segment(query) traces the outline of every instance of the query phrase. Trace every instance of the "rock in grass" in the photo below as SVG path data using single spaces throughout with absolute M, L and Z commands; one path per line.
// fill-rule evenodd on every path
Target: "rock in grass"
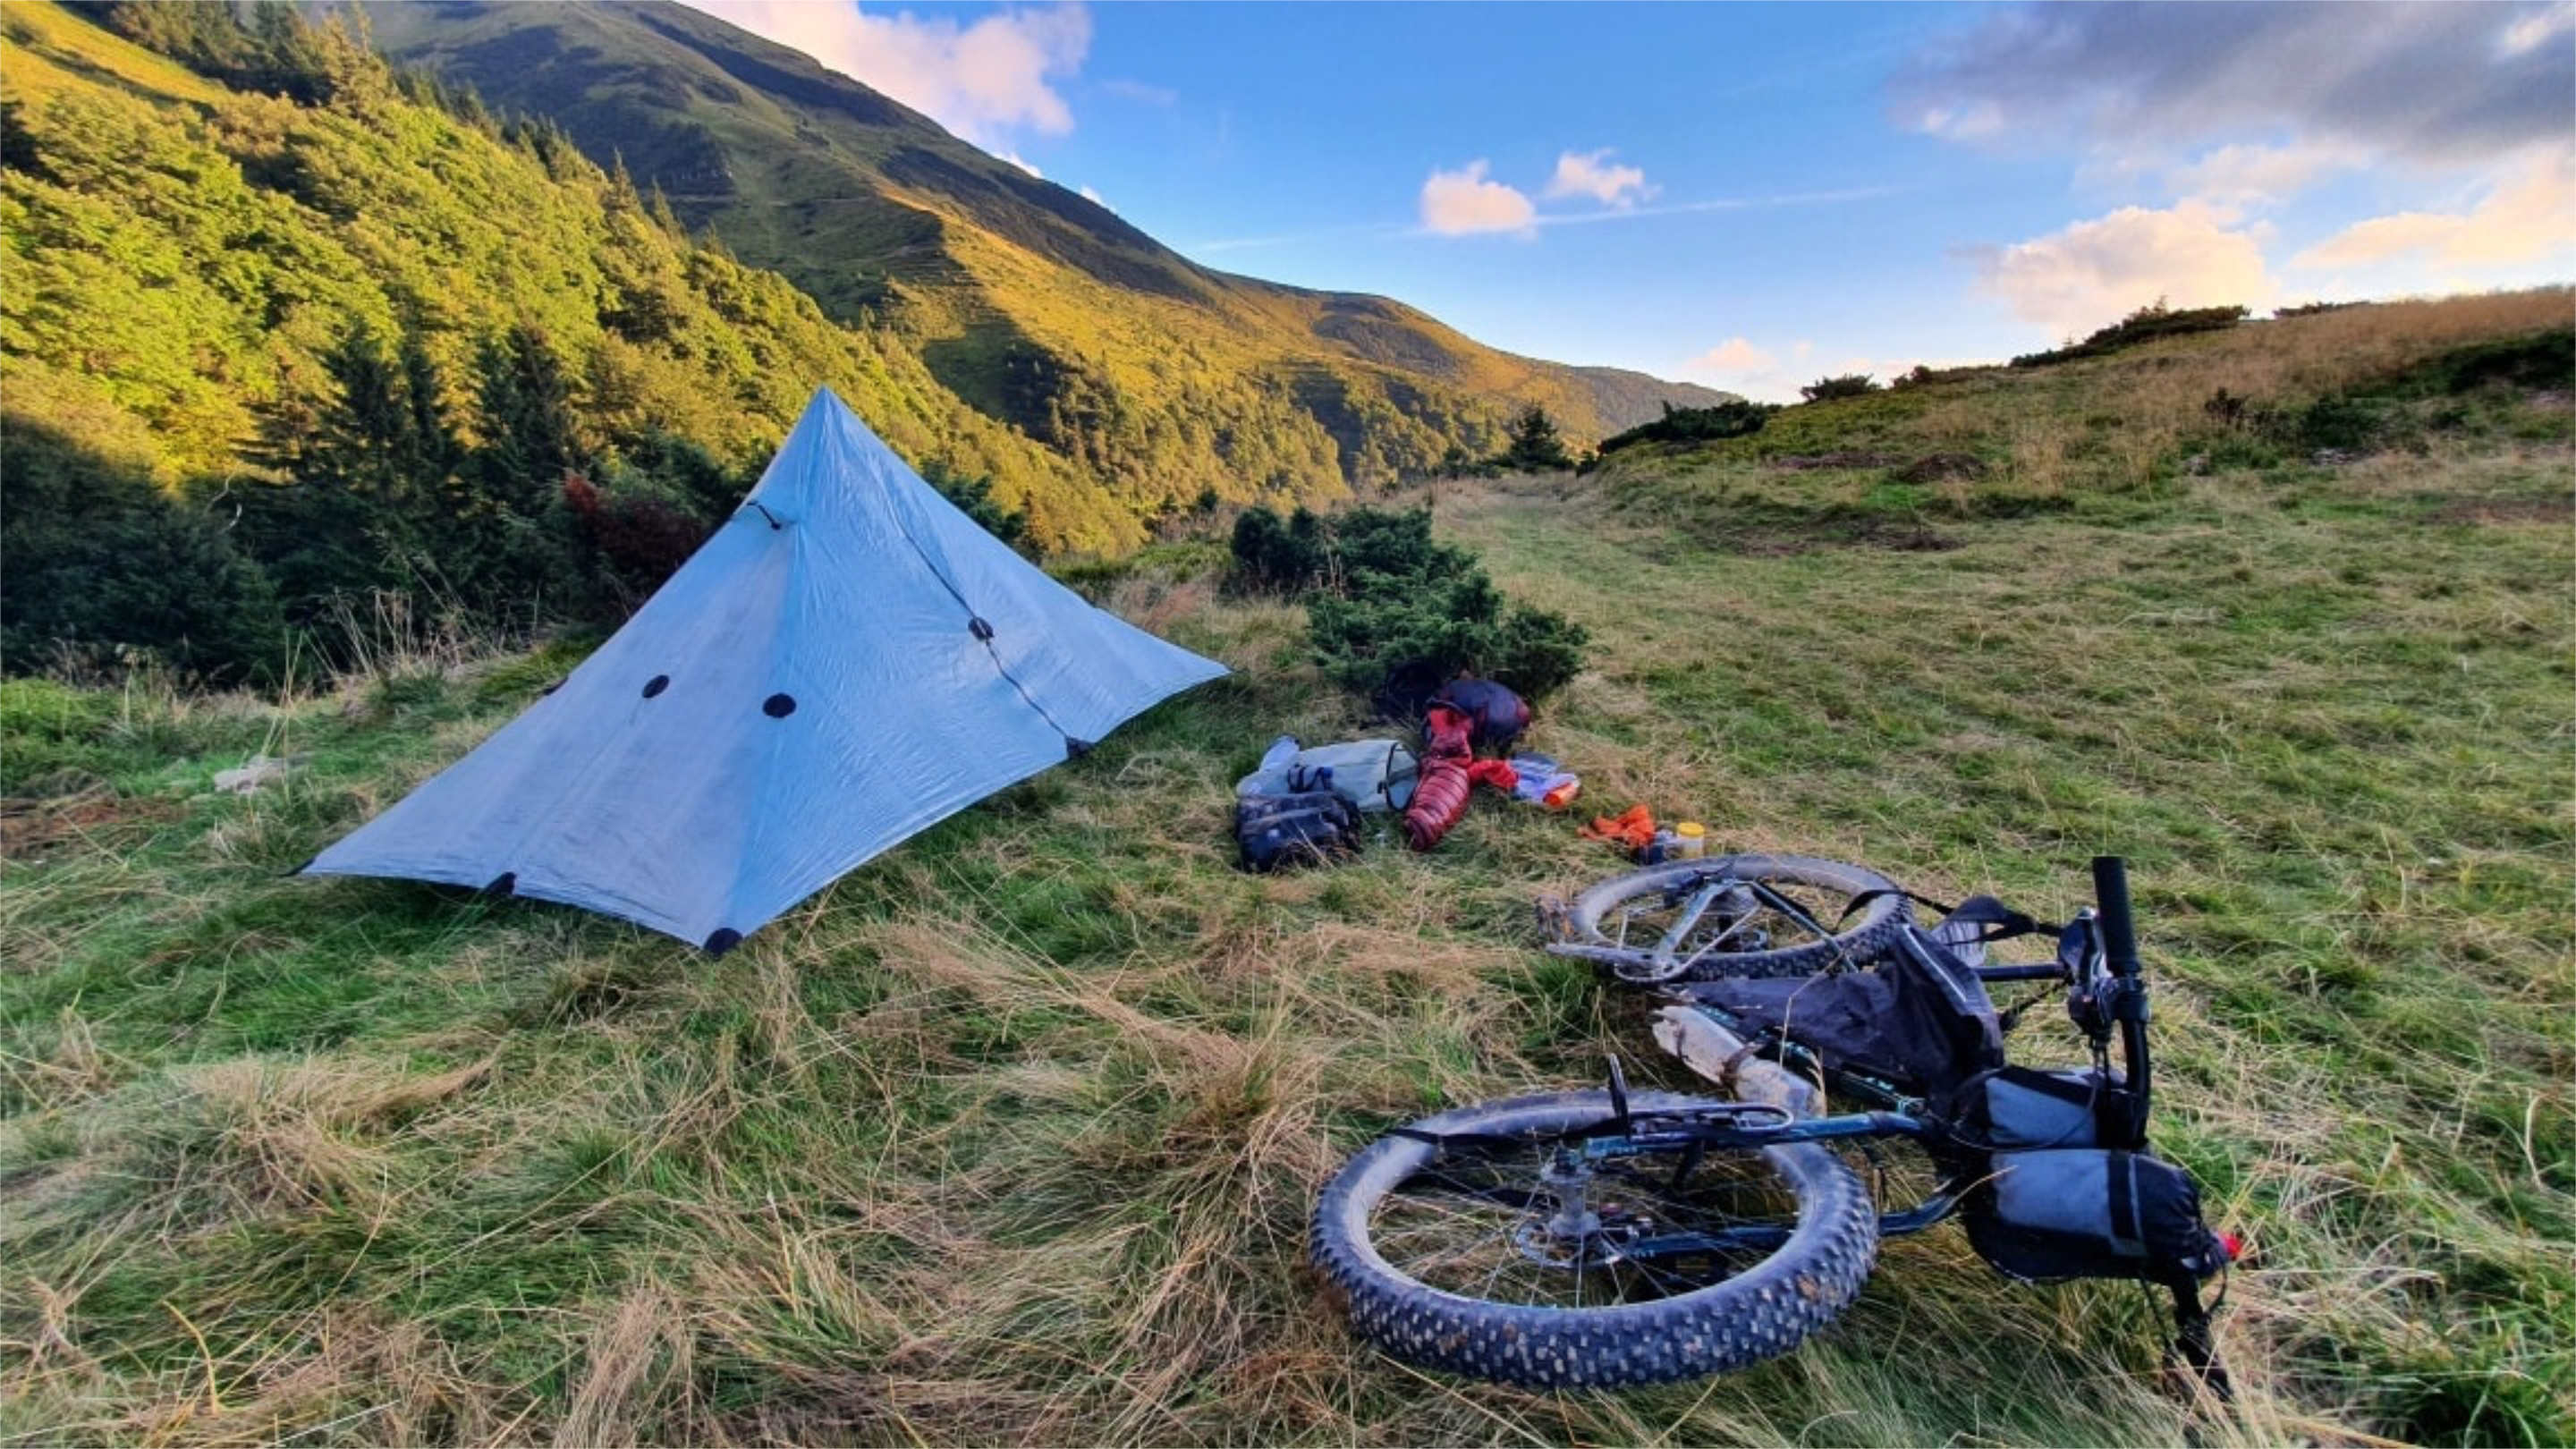
M 282 779 L 302 765 L 307 757 L 302 755 L 279 758 L 262 755 L 254 756 L 238 768 L 220 771 L 214 776 L 214 788 L 220 792 L 245 795 L 254 793 L 270 782 Z

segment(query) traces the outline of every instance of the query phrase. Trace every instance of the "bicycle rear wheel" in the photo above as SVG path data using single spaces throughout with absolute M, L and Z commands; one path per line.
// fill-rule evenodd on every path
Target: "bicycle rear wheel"
M 1570 900 L 1563 916 L 1564 940 L 1548 947 L 1551 953 L 1599 962 L 1634 985 L 1742 977 L 1794 976 L 1868 964 L 1886 953 L 1912 915 L 1908 901 L 1891 880 L 1861 866 L 1816 858 L 1748 854 L 1669 862 L 1598 883 Z M 1849 922 L 1843 918 L 1852 901 L 1866 896 Z M 1722 879 L 1748 884 L 1713 889 Z

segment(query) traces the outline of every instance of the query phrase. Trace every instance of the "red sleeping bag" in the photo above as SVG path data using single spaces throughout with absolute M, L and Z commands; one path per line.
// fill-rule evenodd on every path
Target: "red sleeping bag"
M 1473 725 L 1467 715 L 1449 705 L 1433 704 L 1425 720 L 1426 749 L 1413 796 L 1403 819 L 1410 846 L 1418 852 L 1434 848 L 1465 815 L 1474 780 L 1471 772 L 1492 762 L 1473 761 L 1471 742 Z
M 1464 756 L 1437 756 L 1422 764 L 1413 797 L 1403 819 L 1410 846 L 1418 852 L 1434 848 L 1465 815 L 1471 787 Z

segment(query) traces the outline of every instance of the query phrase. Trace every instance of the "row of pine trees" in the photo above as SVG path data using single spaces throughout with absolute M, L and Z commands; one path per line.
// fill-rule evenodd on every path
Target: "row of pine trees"
M 668 576 L 738 504 L 760 465 L 733 467 L 688 439 L 657 432 L 610 446 L 585 431 L 575 375 L 539 328 L 521 323 L 478 342 L 464 387 L 451 387 L 418 330 L 388 332 L 360 323 L 323 356 L 329 387 L 289 390 L 262 414 L 258 453 L 272 474 L 171 491 L 27 419 L 13 417 L 4 500 L 10 514 L 9 607 L 0 641 L 9 668 L 107 666 L 120 660 L 82 657 L 84 641 L 111 641 L 127 655 L 140 648 L 192 676 L 220 683 L 272 681 L 298 653 L 325 667 L 356 647 L 347 620 L 380 617 L 374 598 L 402 598 L 401 615 L 429 628 L 512 631 L 563 619 L 614 622 Z

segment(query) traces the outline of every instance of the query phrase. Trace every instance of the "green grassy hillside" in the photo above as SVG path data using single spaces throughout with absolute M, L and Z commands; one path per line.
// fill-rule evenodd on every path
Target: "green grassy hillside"
M 1589 626 L 1595 655 L 1535 728 L 1605 814 L 1635 801 L 1708 821 L 1721 844 L 1863 859 L 1935 897 L 1988 888 L 2046 913 L 2079 905 L 2089 853 L 2131 857 L 2157 999 L 2159 1144 L 2200 1175 L 2214 1221 L 2251 1241 L 2217 1328 L 2240 1404 L 2192 1403 L 2158 1375 L 2159 1308 L 2125 1285 L 2007 1285 L 1949 1229 L 1891 1244 L 1856 1308 L 1792 1358 L 1711 1382 L 1629 1394 L 1525 1395 L 1414 1373 L 1352 1343 L 1301 1256 L 1316 1185 L 1375 1131 L 1440 1104 L 1596 1080 L 1603 1052 L 1670 1083 L 1633 998 L 1536 949 L 1529 904 L 1617 867 L 1569 821 L 1483 799 L 1442 849 L 1263 879 L 1229 868 L 1229 785 L 1278 731 L 1329 739 L 1363 725 L 1308 661 L 1295 609 L 1223 598 L 1183 547 L 1079 575 L 1113 608 L 1240 671 L 1124 727 L 1092 754 L 958 816 L 853 874 L 719 960 L 577 911 L 388 882 L 280 878 L 521 709 L 577 652 L 403 654 L 286 700 L 0 683 L 0 1442 L 854 1442 L 2563 1444 L 2576 1437 L 2576 976 L 2565 741 L 2575 657 L 2569 386 L 2477 360 L 2548 354 L 2563 295 L 2368 310 L 1780 414 L 1767 443 L 1622 462 L 1605 480 L 1443 485 L 1437 517 L 1513 593 Z M 2138 382 L 2219 365 L 2280 423 L 2220 422 L 2197 382 L 2158 412 Z M 287 782 L 246 798 L 212 793 L 211 776 L 257 751 L 305 758 Z M 2326 453 L 2297 440 L 2344 410 L 2376 418 L 2373 438 Z M 2134 467 L 2098 438 L 2170 430 Z M 2024 1051 L 2073 1044 L 2039 1011 Z
M 976 407 L 1098 467 L 1150 502 L 1186 502 L 1198 492 L 1211 450 L 1277 492 L 1314 491 L 1313 461 L 1283 446 L 1276 458 L 1233 458 L 1206 426 L 1248 416 L 1262 431 L 1323 442 L 1349 481 L 1371 485 L 1430 468 L 1451 440 L 1485 451 L 1510 404 L 1543 404 L 1579 438 L 1596 438 L 1657 414 L 1661 400 L 1713 402 L 1709 390 L 1606 368 L 1573 368 L 1497 352 L 1389 299 L 1293 288 L 1198 267 L 1099 205 L 957 140 L 922 116 L 793 52 L 675 3 L 520 5 L 448 1 L 372 7 L 376 36 L 395 57 L 476 88 L 491 106 L 553 116 L 599 161 L 620 155 L 642 185 L 658 186 L 690 224 L 710 227 L 747 260 L 782 271 L 844 320 L 880 319 Z
M 408 98 L 350 56 L 351 83 L 327 105 L 228 89 L 49 4 L 10 5 L 0 22 L 0 67 L 7 71 L 8 147 L 0 187 L 8 282 L 0 302 L 0 377 L 11 424 L 66 432 L 89 451 L 149 471 L 167 485 L 245 472 L 267 407 L 328 387 L 317 359 L 355 322 L 420 334 L 451 383 L 460 386 L 477 341 L 521 321 L 540 326 L 583 378 L 583 411 L 605 441 L 666 429 L 743 459 L 772 447 L 818 384 L 835 387 L 905 454 L 1003 478 L 1054 538 L 1107 546 L 1135 536 L 1135 510 L 1087 472 L 962 404 L 909 351 L 880 334 L 836 325 L 789 283 L 665 229 L 631 188 L 567 150 L 547 155 Z
M 330 392 L 317 360 L 353 323 L 418 332 L 451 380 L 492 332 L 532 321 L 576 369 L 599 442 L 665 431 L 744 459 L 772 444 L 815 385 L 834 385 L 903 453 L 981 478 L 1052 547 L 1111 552 L 1136 546 L 1156 520 L 1202 501 L 1325 500 L 1429 470 L 1454 445 L 1489 450 L 1512 406 L 1544 402 L 1583 435 L 1705 391 L 1608 369 L 1569 369 L 1492 352 L 1388 300 L 1305 292 L 1199 270 L 1093 204 L 984 155 L 873 93 L 681 7 L 402 6 L 381 15 L 390 39 L 524 113 L 553 113 L 598 160 L 558 153 L 557 135 L 401 84 L 343 44 L 302 44 L 299 76 L 232 75 L 187 9 L 129 0 L 63 9 L 33 1 L 9 7 L 7 144 L 0 185 L 11 284 L 0 304 L 0 368 L 13 412 L 168 483 L 259 474 L 261 417 Z

